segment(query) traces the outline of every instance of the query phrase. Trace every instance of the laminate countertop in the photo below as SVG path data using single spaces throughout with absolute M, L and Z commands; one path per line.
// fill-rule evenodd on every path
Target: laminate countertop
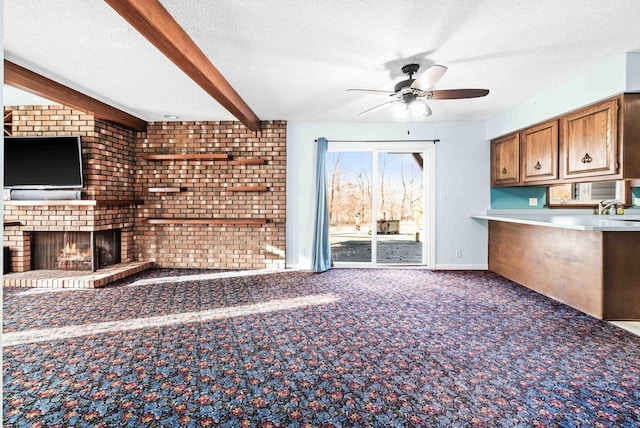
M 502 210 L 498 212 L 493 212 L 489 211 L 484 214 L 471 215 L 475 219 L 499 221 L 538 226 L 559 228 L 588 231 L 615 232 L 640 232 L 640 214 L 626 214 L 618 216 L 583 214 L 558 214 L 546 212 L 542 213 L 524 213 L 521 211 L 515 211 L 512 213 L 504 212 L 507 210 Z

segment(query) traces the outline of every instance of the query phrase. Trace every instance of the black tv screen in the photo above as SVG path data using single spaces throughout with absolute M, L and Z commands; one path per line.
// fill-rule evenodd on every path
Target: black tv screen
M 77 188 L 83 188 L 81 140 L 80 136 L 71 136 L 67 137 L 4 137 L 4 187 L 19 189 Z

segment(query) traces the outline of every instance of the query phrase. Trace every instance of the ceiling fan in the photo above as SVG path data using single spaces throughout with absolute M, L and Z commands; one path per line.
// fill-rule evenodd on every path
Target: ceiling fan
M 482 89 L 457 89 L 429 90 L 440 80 L 448 68 L 442 65 L 432 65 L 414 80 L 413 76 L 420 68 L 420 64 L 408 64 L 402 67 L 402 72 L 410 77 L 395 85 L 394 91 L 363 89 L 346 89 L 352 91 L 389 96 L 391 100 L 361 112 L 360 116 L 385 108 L 391 107 L 394 115 L 398 120 L 405 121 L 411 118 L 417 120 L 433 114 L 425 100 L 433 99 L 437 100 L 473 98 L 486 96 L 490 90 Z

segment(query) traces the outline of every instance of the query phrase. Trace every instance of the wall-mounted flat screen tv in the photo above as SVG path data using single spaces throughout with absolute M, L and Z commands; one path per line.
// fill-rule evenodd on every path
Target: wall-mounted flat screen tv
M 4 137 L 4 187 L 16 189 L 82 189 L 83 183 L 81 136 L 58 136 L 52 137 Z

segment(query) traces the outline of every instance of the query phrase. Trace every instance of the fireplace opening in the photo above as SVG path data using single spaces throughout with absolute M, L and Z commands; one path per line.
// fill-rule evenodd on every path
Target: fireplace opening
M 93 271 L 121 262 L 121 234 L 119 229 L 102 231 L 90 232 L 34 232 L 32 244 L 31 270 L 41 269 L 52 270 L 89 270 Z

